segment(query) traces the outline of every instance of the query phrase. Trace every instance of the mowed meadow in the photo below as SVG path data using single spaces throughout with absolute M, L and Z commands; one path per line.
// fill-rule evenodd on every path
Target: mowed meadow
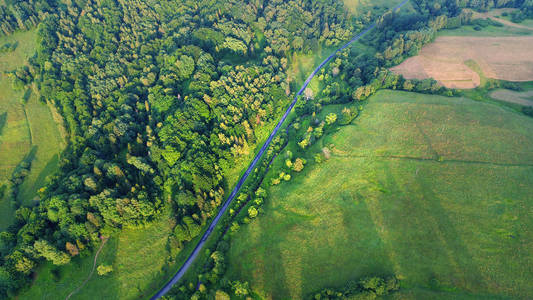
M 395 275 L 401 280 L 402 290 L 388 297 L 392 299 L 469 299 L 532 298 L 533 226 L 531 198 L 533 187 L 533 120 L 509 109 L 464 98 L 454 98 L 384 90 L 370 98 L 362 115 L 351 124 L 323 138 L 322 146 L 331 149 L 331 159 L 307 168 L 289 182 L 272 187 L 264 212 L 260 217 L 241 229 L 232 239 L 229 257 L 229 278 L 248 280 L 253 291 L 262 298 L 283 299 L 305 298 L 326 287 L 342 287 L 347 281 L 373 275 Z

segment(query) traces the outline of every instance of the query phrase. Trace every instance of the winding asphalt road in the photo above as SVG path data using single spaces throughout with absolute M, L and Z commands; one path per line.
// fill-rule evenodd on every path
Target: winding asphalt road
M 341 47 L 336 50 L 322 62 L 320 64 L 308 77 L 298 92 L 280 120 L 251 163 L 244 174 L 240 179 L 230 195 L 211 223 L 191 254 L 182 266 L 169 282 L 150 299 L 155 300 L 165 295 L 172 287 L 176 283 L 180 280 L 193 263 L 196 258 L 199 254 L 213 230 L 220 220 L 232 202 L 242 186 L 266 150 L 297 102 L 298 98 L 303 92 L 313 78 L 329 61 L 335 57 L 338 52 L 343 50 L 353 43 L 357 41 L 371 30 L 375 28 L 377 24 L 374 23 L 357 35 Z M 393 12 L 405 5 L 410 0 L 404 0 L 392 9 Z

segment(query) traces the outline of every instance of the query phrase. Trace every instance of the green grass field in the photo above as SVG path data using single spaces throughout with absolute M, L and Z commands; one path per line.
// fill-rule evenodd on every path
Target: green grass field
M 402 280 L 402 291 L 389 297 L 395 299 L 476 299 L 533 298 L 532 271 L 533 205 L 530 201 L 533 187 L 533 120 L 504 108 L 463 98 L 451 98 L 392 91 L 382 91 L 369 99 L 362 116 L 353 123 L 324 138 L 321 142 L 332 149 L 332 157 L 321 164 L 306 168 L 291 181 L 271 188 L 264 214 L 234 236 L 229 255 L 229 278 L 249 281 L 255 293 L 262 298 L 285 299 L 301 298 L 326 287 L 340 287 L 350 280 L 366 276 L 395 274 Z
M 18 200 L 28 205 L 36 195 L 37 190 L 43 186 L 46 176 L 56 171 L 59 158 L 59 152 L 64 146 L 65 141 L 61 137 L 57 124 L 55 123 L 49 108 L 46 104 L 40 102 L 33 92 L 25 106 L 26 108 L 28 124 L 31 134 L 32 147 L 36 147 L 35 156 L 32 162 L 32 167 L 30 172 L 21 186 Z
M 37 94 L 31 90 L 24 98 L 25 91 L 17 91 L 12 88 L 11 80 L 2 72 L 13 70 L 27 63 L 28 58 L 35 53 L 36 41 L 36 29 L 24 32 L 19 32 L 0 38 L 0 44 L 18 42 L 18 46 L 14 51 L 0 54 L 0 114 L 2 118 L 0 136 L 0 184 L 4 183 L 10 176 L 13 170 L 32 149 L 34 150 L 34 157 L 31 170 L 26 179 L 19 189 L 18 201 L 29 205 L 36 195 L 36 191 L 41 187 L 46 176 L 57 168 L 58 154 L 64 143 L 47 105 L 39 102 Z M 6 228 L 11 222 L 13 211 L 7 200 L 3 199 L 0 202 L 0 229 Z

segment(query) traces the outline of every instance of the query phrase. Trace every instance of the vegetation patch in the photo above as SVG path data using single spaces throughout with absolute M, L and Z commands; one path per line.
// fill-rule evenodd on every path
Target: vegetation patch
M 320 146 L 331 149 L 330 158 L 312 167 L 306 168 L 288 183 L 284 182 L 270 188 L 264 213 L 234 236 L 229 253 L 229 275 L 230 279 L 247 278 L 252 290 L 264 298 L 300 298 L 314 295 L 317 289 L 342 287 L 345 282 L 369 276 L 384 276 L 395 274 L 401 282 L 402 294 L 415 298 L 430 295 L 467 298 L 472 297 L 533 297 L 533 292 L 527 278 L 533 276 L 528 264 L 533 255 L 529 250 L 533 225 L 528 213 L 533 207 L 528 199 L 533 190 L 533 170 L 531 149 L 533 141 L 533 120 L 519 114 L 490 104 L 477 102 L 464 98 L 451 98 L 385 90 L 371 97 L 362 114 L 354 123 L 322 138 Z

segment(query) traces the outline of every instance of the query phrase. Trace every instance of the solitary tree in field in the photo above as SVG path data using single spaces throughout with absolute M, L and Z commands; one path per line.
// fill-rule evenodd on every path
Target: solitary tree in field
M 326 116 L 326 122 L 329 126 L 330 125 L 336 122 L 337 118 L 337 115 L 335 113 L 331 113 Z
M 97 267 L 97 271 L 98 275 L 102 276 L 107 274 L 113 271 L 113 267 L 111 265 L 107 265 L 103 264 Z
M 235 281 L 231 284 L 236 296 L 241 297 L 245 296 L 249 294 L 249 287 L 248 282 L 245 282 Z
M 305 163 L 303 159 L 297 157 L 293 165 L 293 170 L 297 172 L 299 172 L 303 170 L 304 166 Z
M 248 214 L 250 218 L 255 218 L 258 214 L 258 213 L 257 209 L 253 206 L 251 206 L 248 210 Z

